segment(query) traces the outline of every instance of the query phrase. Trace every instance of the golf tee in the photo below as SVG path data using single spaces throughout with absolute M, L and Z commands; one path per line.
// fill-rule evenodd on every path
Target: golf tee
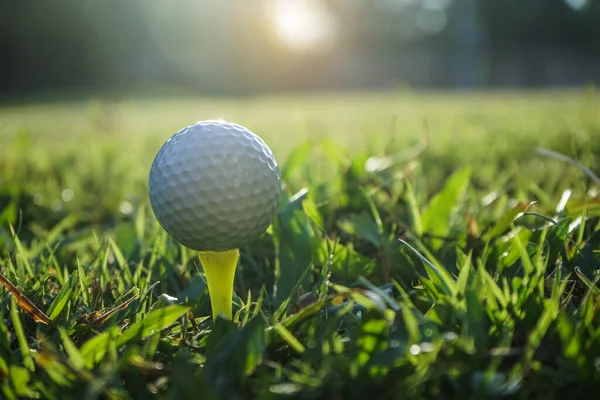
M 232 304 L 233 288 L 235 272 L 239 256 L 239 249 L 226 250 L 228 251 L 214 252 L 210 251 L 200 252 L 200 258 L 205 274 L 207 281 L 212 310 L 213 322 L 221 313 L 227 320 L 232 320 Z

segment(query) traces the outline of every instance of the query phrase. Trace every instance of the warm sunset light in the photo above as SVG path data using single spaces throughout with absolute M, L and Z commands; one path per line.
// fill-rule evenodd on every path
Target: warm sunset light
M 226 0 L 14 1 L 0 0 L 0 71 L 0 399 L 242 399 L 278 398 L 447 400 L 476 398 L 551 399 L 595 399 L 600 383 L 600 0 Z
M 276 34 L 281 41 L 291 48 L 298 50 L 317 50 L 325 48 L 333 43 L 335 34 L 335 22 L 328 11 L 319 1 L 311 0 L 274 0 L 271 4 L 269 11 L 269 16 L 274 26 Z

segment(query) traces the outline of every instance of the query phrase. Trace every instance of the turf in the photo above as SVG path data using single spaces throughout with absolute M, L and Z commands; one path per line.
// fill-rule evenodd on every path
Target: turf
M 599 281 L 600 200 L 597 196 L 600 143 L 600 97 L 593 89 L 546 92 L 428 93 L 345 93 L 210 99 L 183 97 L 96 99 L 68 102 L 5 104 L 0 107 L 0 273 L 16 287 L 0 291 L 0 392 L 2 398 L 94 399 L 163 398 L 375 398 L 454 399 L 504 397 L 524 399 L 595 398 L 600 385 L 600 295 Z M 264 237 L 242 249 L 235 284 L 234 307 L 238 324 L 219 319 L 213 325 L 204 275 L 196 253 L 174 243 L 155 221 L 147 200 L 147 178 L 150 164 L 162 142 L 178 129 L 201 119 L 226 118 L 251 128 L 268 142 L 280 163 L 285 186 L 277 216 Z

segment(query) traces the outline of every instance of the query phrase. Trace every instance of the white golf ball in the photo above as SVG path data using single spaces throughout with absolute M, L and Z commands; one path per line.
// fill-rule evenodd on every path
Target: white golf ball
M 198 251 L 220 251 L 238 248 L 255 240 L 265 232 L 276 213 L 282 189 L 280 170 L 271 151 L 262 139 L 245 127 L 230 122 L 209 120 L 200 122 L 182 129 L 165 142 L 154 159 L 149 176 L 149 193 L 152 209 L 161 226 L 173 237 L 185 246 Z

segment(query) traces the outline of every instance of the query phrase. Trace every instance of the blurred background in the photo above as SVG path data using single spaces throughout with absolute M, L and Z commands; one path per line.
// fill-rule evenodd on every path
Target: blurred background
M 242 95 L 277 91 L 325 89 L 371 89 L 397 87 L 436 88 L 544 87 L 571 86 L 600 83 L 600 3 L 589 0 L 246 0 L 186 0 L 104 1 L 59 0 L 51 2 L 5 1 L 0 6 L 0 95 L 6 101 L 27 94 L 84 94 L 166 91 L 185 92 L 204 95 Z

